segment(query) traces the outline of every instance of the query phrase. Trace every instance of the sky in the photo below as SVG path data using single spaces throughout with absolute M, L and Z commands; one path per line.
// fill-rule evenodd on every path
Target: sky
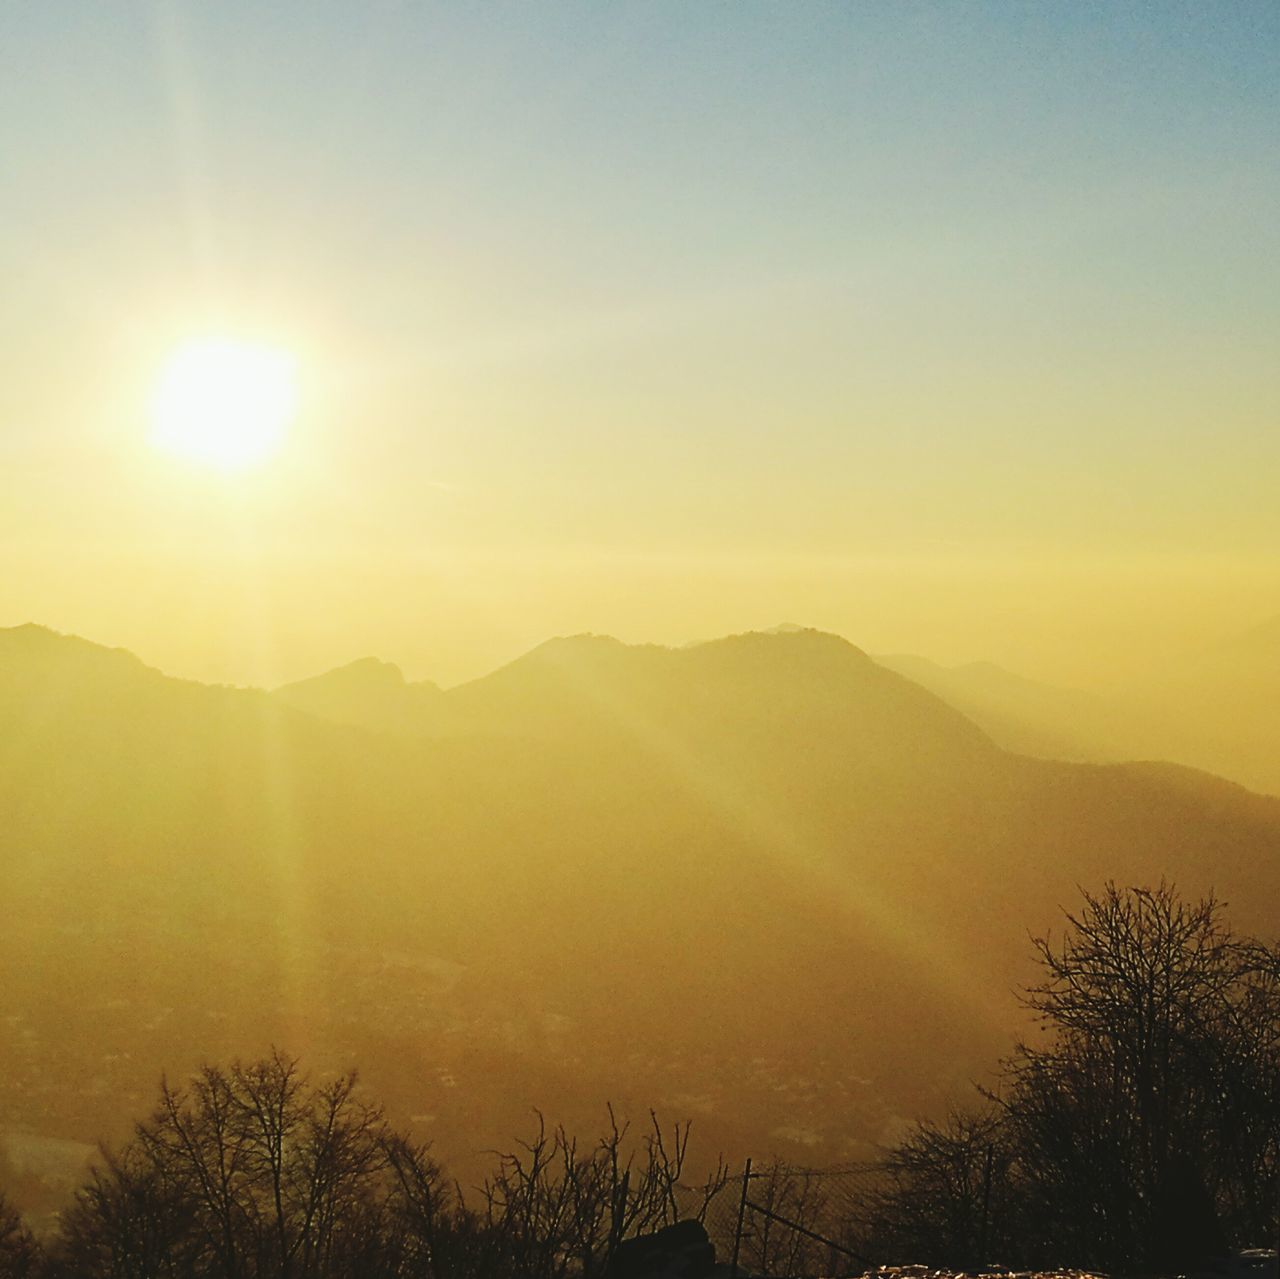
M 56 3 L 0 8 L 0 626 L 33 620 L 132 649 L 161 668 L 197 678 L 274 683 L 372 653 L 447 684 L 479 674 L 553 634 L 593 631 L 668 644 L 787 621 L 837 630 L 870 650 L 1001 661 L 1027 673 L 1088 681 L 1207 643 L 1280 612 L 1280 164 L 1280 5 L 1261 3 L 662 3 Z M 213 335 L 269 344 L 294 356 L 300 409 L 282 452 L 255 470 L 225 475 L 153 449 L 147 409 L 167 358 L 187 340 Z

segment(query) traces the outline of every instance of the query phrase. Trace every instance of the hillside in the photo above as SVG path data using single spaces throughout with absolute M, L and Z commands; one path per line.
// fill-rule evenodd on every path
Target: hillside
M 374 658 L 364 658 L 318 676 L 282 686 L 274 691 L 274 698 L 285 705 L 324 720 L 389 733 L 409 735 L 431 735 L 439 730 L 441 693 L 437 686 L 429 682 L 408 682 L 397 665 Z
M 485 678 L 446 692 L 412 685 L 382 668 L 349 667 L 344 678 L 267 694 L 171 680 L 127 655 L 32 627 L 0 632 L 0 882 L 8 925 L 0 939 L 0 1128 L 86 1141 L 149 1095 L 158 1073 L 281 1043 L 322 1063 L 360 1062 L 371 1085 L 455 1158 L 464 1139 L 490 1145 L 523 1126 L 531 1104 L 586 1122 L 606 1100 L 695 1116 L 710 1143 L 829 1159 L 859 1152 L 981 1074 L 1022 1022 L 1010 990 L 1029 970 L 1025 929 L 1047 929 L 1080 883 L 1174 877 L 1189 894 L 1216 885 L 1242 928 L 1270 929 L 1280 881 L 1280 802 L 1174 769 L 1056 763 L 1011 755 L 944 701 L 836 637 L 812 632 L 741 635 L 677 651 L 586 636 L 550 642 Z
M 971 719 L 1005 749 L 1038 757 L 1086 762 L 1111 762 L 1132 759 L 1165 759 L 1220 774 L 1254 789 L 1280 795 L 1280 641 L 1275 638 L 1280 625 L 1274 622 L 1133 680 L 1122 690 L 1090 691 L 1060 687 L 1023 678 L 985 661 L 949 667 L 912 655 L 880 656 L 875 660 L 919 683 Z
M 1001 747 L 1014 752 L 1044 758 L 1083 762 L 1115 762 L 1149 756 L 1155 733 L 1136 712 L 1095 693 L 1030 680 L 989 662 L 973 662 L 949 667 L 915 655 L 897 654 L 876 657 L 878 663 L 901 674 L 934 693 L 985 730 Z

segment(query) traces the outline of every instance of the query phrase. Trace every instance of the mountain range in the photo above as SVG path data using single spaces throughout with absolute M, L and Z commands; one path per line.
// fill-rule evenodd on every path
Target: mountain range
M 1005 749 L 1041 757 L 1092 762 L 1161 758 L 1221 775 L 1254 789 L 1280 795 L 1280 618 L 1220 644 L 1102 690 L 1062 687 L 1024 678 L 985 661 L 949 667 L 912 655 L 879 656 L 876 660 L 931 690 L 974 721 Z
M 1272 929 L 1280 882 L 1280 800 L 1172 763 L 1093 763 L 1096 737 L 1054 738 L 1054 724 L 1090 722 L 1042 690 L 986 668 L 949 672 L 903 658 L 877 661 L 844 639 L 812 630 L 749 633 L 676 650 L 586 635 L 552 640 L 488 676 L 451 689 L 407 681 L 396 667 L 370 659 L 270 692 L 173 680 L 126 653 L 30 625 L 0 632 L 0 886 L 7 923 L 0 937 L 0 1131 L 82 1142 L 119 1135 L 151 1095 L 159 1074 L 279 1044 L 322 1070 L 358 1062 L 369 1084 L 455 1164 L 527 1127 L 531 1106 L 587 1126 L 606 1102 L 693 1119 L 708 1146 L 814 1162 L 860 1155 L 988 1075 L 1014 1034 L 1031 1033 L 1015 993 L 1033 975 L 1027 933 L 1056 928 L 1083 886 L 1173 878 L 1188 895 L 1217 889 L 1241 929 Z
M 1086 690 L 1027 678 L 985 660 L 950 666 L 913 654 L 875 655 L 875 662 L 937 695 L 1009 751 L 1041 758 L 1104 764 L 1139 759 L 1166 760 L 1217 774 L 1257 790 L 1280 795 L 1280 617 L 1121 687 Z M 291 706 L 330 721 L 408 736 L 436 736 L 466 729 L 468 720 L 453 713 L 469 699 L 460 689 L 447 694 L 431 681 L 407 682 L 397 666 L 367 657 L 338 669 L 276 689 L 274 696 Z M 781 636 L 803 633 L 806 628 L 789 625 L 765 633 Z M 577 637 L 580 648 L 591 637 Z

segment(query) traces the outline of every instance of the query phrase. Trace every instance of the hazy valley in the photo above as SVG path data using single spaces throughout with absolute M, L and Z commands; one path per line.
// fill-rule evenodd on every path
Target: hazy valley
M 693 1118 L 707 1147 L 820 1163 L 864 1155 L 970 1090 L 1027 1025 L 1014 991 L 1028 976 L 1027 932 L 1055 928 L 1079 886 L 1173 880 L 1190 895 L 1217 888 L 1241 928 L 1267 930 L 1280 884 L 1280 800 L 1175 765 L 1063 762 L 1006 751 L 997 741 L 1045 751 L 1070 726 L 1085 758 L 1119 749 L 1076 704 L 987 670 L 946 672 L 895 659 L 933 692 L 835 636 L 804 630 L 746 634 L 683 649 L 630 647 L 600 636 L 553 640 L 485 678 L 449 690 L 405 682 L 396 669 L 370 660 L 270 693 L 168 679 L 131 655 L 30 625 L 0 632 L 0 889 L 7 909 L 0 954 L 0 1124 L 19 1163 L 42 1143 L 118 1137 L 161 1075 L 282 1046 L 322 1066 L 356 1064 L 390 1109 L 459 1166 L 524 1127 L 532 1105 L 572 1124 L 594 1125 L 606 1102 Z

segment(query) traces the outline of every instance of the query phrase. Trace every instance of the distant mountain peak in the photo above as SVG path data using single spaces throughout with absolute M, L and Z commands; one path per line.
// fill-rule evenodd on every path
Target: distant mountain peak
M 43 624 L 29 622 L 6 628 L 0 628 L 0 638 L 9 643 L 32 647 L 39 646 L 63 646 L 97 650 L 103 652 L 125 652 L 126 650 L 111 648 L 80 637 L 62 632 Z
M 0 645 L 9 651 L 57 662 L 69 661 L 110 663 L 117 667 L 160 674 L 145 663 L 135 654 L 123 648 L 108 646 L 37 623 L 31 622 L 8 628 L 0 628 Z
M 559 663 L 596 659 L 624 661 L 631 659 L 646 661 L 717 651 L 757 649 L 762 652 L 795 652 L 793 644 L 807 645 L 811 651 L 823 650 L 850 658 L 870 660 L 862 650 L 842 636 L 815 628 L 785 624 L 765 630 L 751 630 L 705 640 L 694 641 L 675 647 L 652 643 L 629 643 L 609 635 L 588 632 L 548 639 L 509 665 L 516 666 L 548 660 Z
M 406 683 L 405 675 L 397 664 L 370 656 L 356 660 L 330 673 L 349 678 L 389 685 L 402 685 Z
M 554 636 L 540 643 L 503 666 L 498 670 L 515 670 L 548 666 L 571 666 L 575 664 L 623 660 L 638 648 L 610 635 L 585 632 L 569 635 Z
M 590 649 L 597 651 L 611 650 L 616 651 L 636 647 L 652 647 L 640 645 L 630 645 L 611 635 L 589 632 L 581 632 L 573 634 L 552 637 L 538 645 L 525 656 L 543 652 L 575 650 L 579 651 Z
M 348 726 L 417 737 L 434 729 L 434 709 L 443 694 L 437 685 L 429 681 L 409 682 L 396 664 L 374 657 L 365 657 L 311 678 L 284 685 L 274 690 L 272 696 L 291 708 L 319 718 Z
M 39 637 L 54 638 L 66 638 L 63 634 L 45 625 L 33 622 L 28 622 L 4 629 L 0 632 L 18 639 L 35 639 Z
M 866 652 L 841 635 L 811 627 L 789 626 L 743 632 L 708 641 L 692 648 L 715 649 L 754 649 L 763 653 L 788 654 L 794 661 L 799 654 L 820 655 L 830 659 L 872 664 Z
M 358 659 L 315 676 L 283 685 L 278 691 L 298 690 L 303 688 L 340 687 L 355 689 L 392 688 L 405 686 L 406 682 L 403 672 L 396 664 L 371 656 Z

